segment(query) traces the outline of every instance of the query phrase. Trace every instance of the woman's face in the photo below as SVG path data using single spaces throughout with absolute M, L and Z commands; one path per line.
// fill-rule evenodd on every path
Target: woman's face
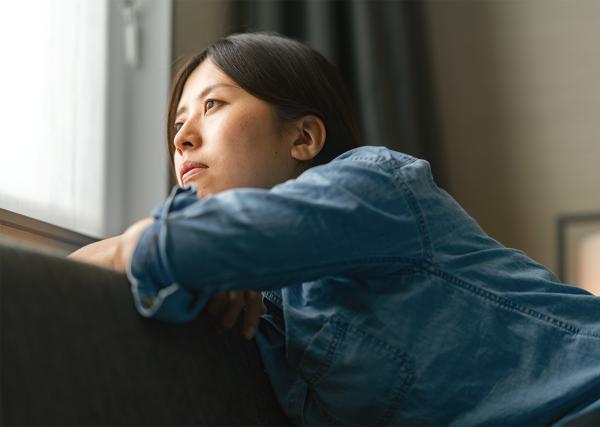
M 176 134 L 174 138 L 175 150 L 173 159 L 179 185 L 197 184 L 198 196 L 204 196 L 228 189 L 242 187 L 268 188 L 300 174 L 300 163 L 291 156 L 292 140 L 268 103 L 246 92 L 208 59 L 194 70 L 185 83 L 175 119 Z

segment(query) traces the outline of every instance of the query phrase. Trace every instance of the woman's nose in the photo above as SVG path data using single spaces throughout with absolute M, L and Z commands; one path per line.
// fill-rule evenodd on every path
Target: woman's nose
M 177 150 L 181 152 L 186 150 L 195 148 L 201 144 L 201 139 L 199 134 L 195 128 L 189 121 L 183 125 L 175 135 L 174 139 L 174 143 Z

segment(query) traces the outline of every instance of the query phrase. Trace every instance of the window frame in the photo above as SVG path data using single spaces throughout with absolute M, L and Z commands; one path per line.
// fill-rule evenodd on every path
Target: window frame
M 130 224 L 144 217 L 166 197 L 170 186 L 169 175 L 169 162 L 165 128 L 167 100 L 171 75 L 172 25 L 173 7 L 172 0 L 145 0 L 139 3 L 139 66 L 131 67 L 125 59 L 125 25 L 122 8 L 126 4 L 125 0 L 108 0 L 107 49 L 109 53 L 106 66 L 107 86 L 105 110 L 104 180 L 99 186 L 103 194 L 103 232 L 98 236 L 91 236 L 15 212 L 0 207 L 0 237 L 43 246 L 65 252 L 124 231 Z
M 41 246 L 56 252 L 67 253 L 75 250 L 82 246 L 95 242 L 97 239 L 87 235 L 61 227 L 20 214 L 4 209 L 0 208 L 0 238 L 7 240 L 11 240 L 30 245 L 37 246 Z

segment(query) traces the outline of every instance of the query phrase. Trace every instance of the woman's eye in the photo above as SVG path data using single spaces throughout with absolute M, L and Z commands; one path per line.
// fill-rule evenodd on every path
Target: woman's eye
M 175 123 L 174 126 L 174 130 L 176 134 L 179 130 L 180 130 L 183 125 L 183 123 Z
M 209 99 L 205 101 L 205 112 L 207 111 L 215 105 L 217 101 L 213 99 Z

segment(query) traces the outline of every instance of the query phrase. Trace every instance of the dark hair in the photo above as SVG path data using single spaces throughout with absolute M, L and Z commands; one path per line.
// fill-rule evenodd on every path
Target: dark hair
M 353 104 L 336 67 L 315 50 L 301 43 L 274 33 L 261 33 L 234 34 L 219 40 L 200 53 L 195 55 L 185 62 L 175 75 L 170 96 L 167 123 L 167 134 L 170 154 L 172 160 L 175 148 L 173 144 L 175 133 L 174 123 L 178 104 L 186 81 L 190 75 L 205 59 L 209 59 L 227 75 L 249 93 L 271 104 L 278 117 L 284 122 L 310 114 L 316 115 L 323 121 L 326 128 L 326 140 L 323 148 L 310 164 L 315 165 L 326 163 L 342 153 L 361 144 L 361 139 L 358 118 Z

